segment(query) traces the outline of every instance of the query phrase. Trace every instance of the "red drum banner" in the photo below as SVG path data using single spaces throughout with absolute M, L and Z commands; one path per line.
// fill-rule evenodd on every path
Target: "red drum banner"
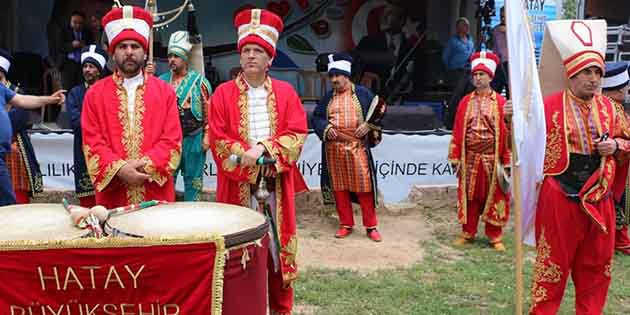
M 0 315 L 176 315 L 207 314 L 218 315 L 222 313 L 223 280 L 226 252 L 223 238 L 218 235 L 185 240 L 163 239 L 85 239 L 66 241 L 0 243 Z

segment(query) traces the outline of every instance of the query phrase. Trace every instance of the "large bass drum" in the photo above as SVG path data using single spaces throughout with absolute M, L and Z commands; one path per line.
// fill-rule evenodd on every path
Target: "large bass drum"
M 87 232 L 75 227 L 72 223 L 68 214 L 61 204 L 29 204 L 27 205 L 17 205 L 0 207 L 0 241 L 10 242 L 15 241 L 45 241 L 68 240 L 79 238 Z
M 113 217 L 107 221 L 108 228 L 118 231 L 117 235 L 132 235 L 136 237 L 148 237 L 153 238 L 166 237 L 183 238 L 210 233 L 214 233 L 224 236 L 227 251 L 227 259 L 224 274 L 223 299 L 223 315 L 266 315 L 267 289 L 268 225 L 263 215 L 250 209 L 238 206 L 219 203 L 195 202 L 183 202 L 157 206 L 118 216 Z

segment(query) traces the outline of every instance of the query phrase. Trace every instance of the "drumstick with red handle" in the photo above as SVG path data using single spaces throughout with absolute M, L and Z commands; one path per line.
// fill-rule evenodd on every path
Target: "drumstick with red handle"
M 104 215 L 106 218 L 107 210 L 101 206 L 97 206 L 90 209 L 70 204 L 66 198 L 63 198 L 62 203 L 64 207 L 69 214 L 73 223 L 80 229 L 87 229 L 91 232 L 85 235 L 89 237 L 101 238 L 103 235 L 103 230 L 101 224 L 101 220 Z
M 151 201 L 145 201 L 138 204 L 134 204 L 122 207 L 118 207 L 113 209 L 107 210 L 109 211 L 108 216 L 106 220 L 104 220 L 104 228 L 107 235 L 112 237 L 125 236 L 137 238 L 143 238 L 143 235 L 138 235 L 131 233 L 122 231 L 110 225 L 107 220 L 113 216 L 130 213 L 139 210 L 151 207 L 162 204 L 168 204 L 168 201 L 149 200 Z
M 121 207 L 114 208 L 108 210 L 109 214 L 108 213 L 108 218 L 119 215 L 132 212 L 143 209 L 155 206 L 162 204 L 168 204 L 168 202 L 166 201 L 155 200 L 151 200 L 149 201 L 145 201 L 137 204 L 133 204 Z
M 104 233 L 103 231 L 102 224 L 107 221 L 110 217 L 128 213 L 154 206 L 167 203 L 169 202 L 155 200 L 145 201 L 138 204 L 133 204 L 112 209 L 107 209 L 102 206 L 95 206 L 90 209 L 70 204 L 66 198 L 63 198 L 62 203 L 65 209 L 69 213 L 74 224 L 81 229 L 88 229 L 92 232 L 87 236 L 92 236 L 98 238 L 102 237 Z

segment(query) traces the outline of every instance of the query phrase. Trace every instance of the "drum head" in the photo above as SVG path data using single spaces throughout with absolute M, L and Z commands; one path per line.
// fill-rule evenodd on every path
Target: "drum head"
M 145 237 L 171 237 L 184 238 L 197 235 L 214 233 L 224 236 L 228 247 L 256 240 L 264 236 L 267 230 L 266 218 L 261 214 L 248 208 L 220 203 L 198 202 L 179 202 L 165 205 L 160 205 L 113 217 L 107 221 L 110 226 L 124 232 Z
M 7 241 L 20 241 L 27 240 L 38 241 L 61 240 L 69 240 L 79 238 L 88 232 L 75 227 L 72 223 L 69 215 L 61 204 L 29 204 L 27 205 L 21 205 L 7 206 L 0 208 L 0 242 Z

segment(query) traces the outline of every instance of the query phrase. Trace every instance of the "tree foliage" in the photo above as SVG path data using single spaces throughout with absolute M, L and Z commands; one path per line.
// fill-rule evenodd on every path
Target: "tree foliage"
M 577 17 L 577 11 L 578 1 L 576 0 L 563 0 L 563 6 L 562 10 L 564 19 L 576 19 Z

